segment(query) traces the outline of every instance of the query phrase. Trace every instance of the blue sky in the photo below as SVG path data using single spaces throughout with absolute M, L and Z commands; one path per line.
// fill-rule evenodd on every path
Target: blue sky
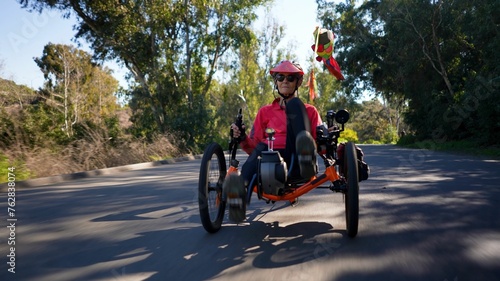
M 4 66 L 0 69 L 0 78 L 13 80 L 18 84 L 23 84 L 36 89 L 42 86 L 44 81 L 43 75 L 32 58 L 41 56 L 44 46 L 50 42 L 58 44 L 77 44 L 71 40 L 74 36 L 73 26 L 76 22 L 76 18 L 64 19 L 59 12 L 51 11 L 45 11 L 41 14 L 35 13 L 29 13 L 26 9 L 22 9 L 16 0 L 3 0 L 0 16 L 0 60 Z M 314 56 L 310 47 L 312 43 L 312 32 L 318 24 L 316 18 L 316 0 L 275 0 L 271 13 L 273 17 L 277 19 L 280 24 L 286 26 L 286 36 L 283 44 L 293 41 L 297 48 L 298 61 L 303 65 Z M 127 71 L 119 67 L 116 63 L 108 62 L 107 66 L 114 70 L 114 75 L 121 85 L 126 86 L 123 76 Z M 79 42 L 83 44 L 80 48 L 90 53 L 92 52 L 84 42 Z M 263 9 L 260 13 L 263 19 Z M 258 28 L 258 21 L 255 28 Z

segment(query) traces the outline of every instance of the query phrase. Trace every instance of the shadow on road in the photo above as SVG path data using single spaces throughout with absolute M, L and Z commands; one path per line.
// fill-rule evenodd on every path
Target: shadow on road
M 446 280 L 498 280 L 500 259 L 500 203 L 500 171 L 481 159 L 464 159 L 451 155 L 390 147 L 364 146 L 365 158 L 373 170 L 369 180 L 361 183 L 360 200 L 360 229 L 356 239 L 347 238 L 342 225 L 336 225 L 332 219 L 319 220 L 315 214 L 299 222 L 284 224 L 282 218 L 293 212 L 318 210 L 315 204 L 331 200 L 326 190 L 306 195 L 310 201 L 293 209 L 278 208 L 273 211 L 272 219 L 260 218 L 264 207 L 253 203 L 249 210 L 250 222 L 238 225 L 227 224 L 216 234 L 206 234 L 200 223 L 197 201 L 197 172 L 188 163 L 150 169 L 112 177 L 90 179 L 79 181 L 82 186 L 69 184 L 23 191 L 19 195 L 19 259 L 19 280 L 205 280 L 213 279 L 236 280 L 252 279 L 263 280 L 262 276 L 284 280 Z M 335 216 L 341 217 L 343 206 L 337 206 Z M 9 280 L 4 270 L 0 275 L 0 280 Z M 4 253 L 5 242 L 0 247 Z

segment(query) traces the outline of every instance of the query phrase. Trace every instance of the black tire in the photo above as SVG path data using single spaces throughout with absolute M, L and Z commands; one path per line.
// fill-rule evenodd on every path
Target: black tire
M 222 192 L 222 187 L 226 174 L 226 163 L 222 147 L 217 143 L 211 143 L 205 150 L 201 161 L 198 190 L 199 210 L 202 224 L 206 231 L 210 233 L 214 233 L 220 230 L 224 215 L 226 202 L 223 201 Z
M 345 147 L 344 156 L 344 165 L 345 172 L 344 174 L 347 180 L 347 190 L 345 194 L 345 201 L 346 221 L 347 235 L 352 238 L 356 236 L 358 231 L 359 211 L 359 185 L 358 170 L 356 150 L 354 143 L 348 142 Z

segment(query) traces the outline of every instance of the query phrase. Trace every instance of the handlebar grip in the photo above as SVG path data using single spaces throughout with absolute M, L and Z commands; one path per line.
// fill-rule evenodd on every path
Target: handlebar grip
M 235 124 L 238 128 L 240 130 L 241 134 L 239 138 L 239 140 L 240 140 L 244 139 L 245 133 L 243 126 L 244 125 L 243 121 L 242 108 L 240 108 L 238 112 L 238 114 L 236 118 Z
M 243 122 L 242 117 L 243 119 L 242 112 L 242 108 L 240 108 L 238 112 L 238 114 L 235 121 L 235 125 L 239 127 L 237 128 L 241 128 L 242 124 L 243 126 Z
M 334 124 L 335 112 L 332 110 L 328 110 L 327 113 L 326 117 L 327 121 L 328 128 L 331 128 Z
M 237 126 L 241 133 L 240 138 L 239 136 L 236 140 L 233 136 L 233 130 L 231 127 L 230 132 L 230 136 L 232 141 L 236 141 L 238 144 L 243 138 L 244 140 L 245 135 L 243 127 L 244 123 L 243 122 L 242 108 L 241 107 L 238 111 L 238 115 L 236 117 L 234 124 Z

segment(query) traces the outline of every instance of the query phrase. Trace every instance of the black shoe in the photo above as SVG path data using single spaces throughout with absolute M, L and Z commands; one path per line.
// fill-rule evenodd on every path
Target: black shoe
M 316 159 L 316 145 L 314 139 L 308 131 L 302 131 L 297 135 L 296 142 L 296 150 L 300 169 L 300 173 L 303 178 L 309 179 L 314 176 L 317 172 Z
M 224 181 L 223 185 L 223 189 L 226 195 L 227 204 L 229 212 L 229 220 L 234 223 L 239 223 L 245 220 L 246 210 L 246 193 L 243 179 L 235 173 L 228 175 Z

